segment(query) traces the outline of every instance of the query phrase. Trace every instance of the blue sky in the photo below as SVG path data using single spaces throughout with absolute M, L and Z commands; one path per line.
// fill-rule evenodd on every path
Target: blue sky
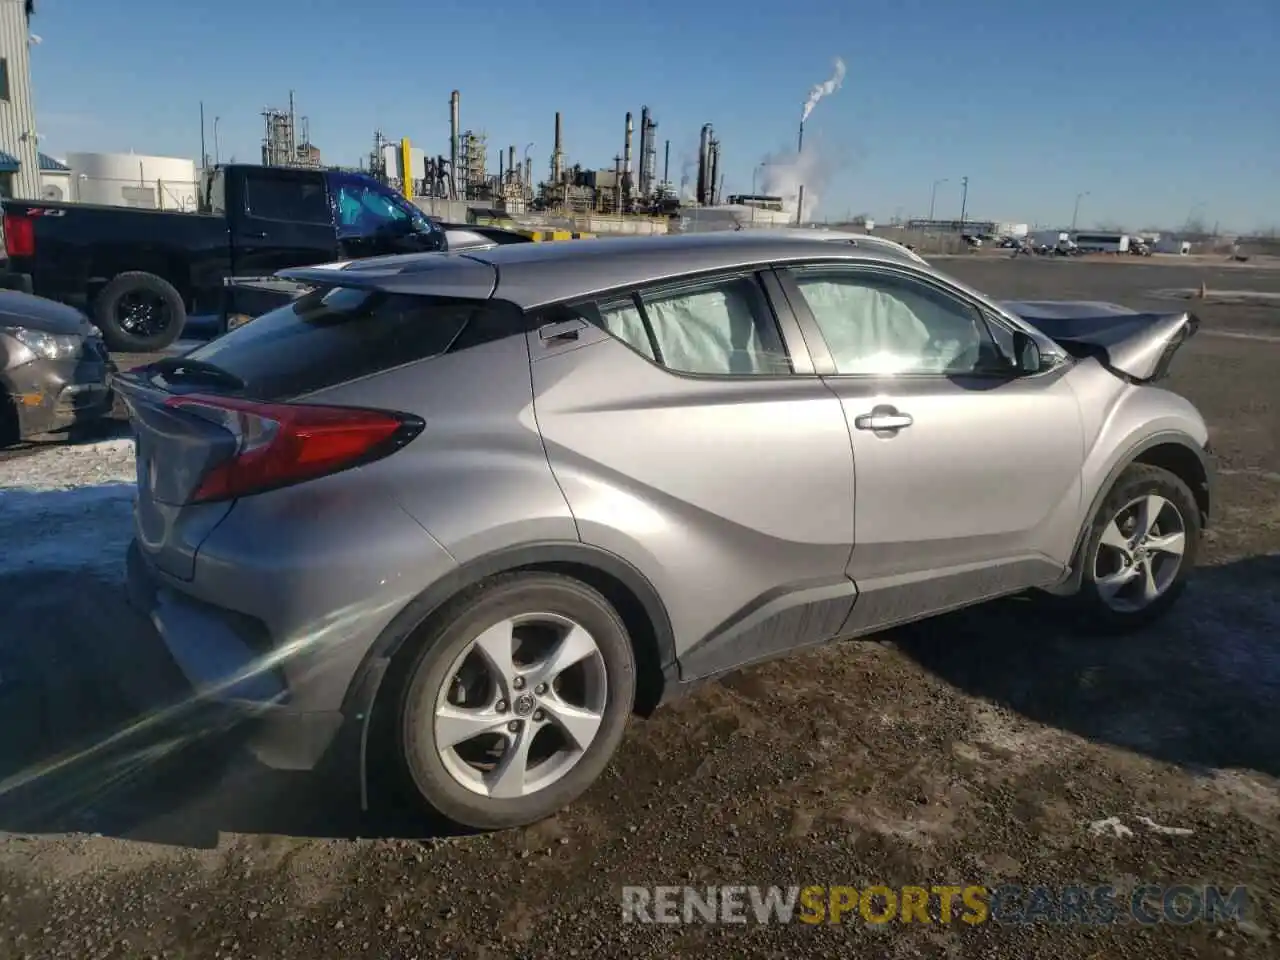
M 750 190 L 753 168 L 768 155 L 794 148 L 801 103 L 839 55 L 849 66 L 843 88 L 816 106 L 804 140 L 829 170 L 819 214 L 925 215 L 933 180 L 949 178 L 938 190 L 937 216 L 959 216 L 959 178 L 969 176 L 969 215 L 1050 224 L 1069 221 L 1077 192 L 1085 191 L 1079 222 L 1177 226 L 1191 216 L 1235 230 L 1280 226 L 1280 2 L 1276 0 L 1095 0 L 1003 2 L 992 0 L 787 0 L 712 0 L 639 4 L 436 0 L 222 0 L 218 2 L 39 0 L 32 28 L 44 41 L 32 49 L 37 123 L 45 152 L 125 150 L 196 158 L 200 148 L 199 102 L 204 100 L 210 153 L 214 115 L 218 115 L 220 157 L 258 160 L 263 107 L 285 105 L 291 88 L 327 161 L 353 164 L 370 149 L 375 127 L 434 153 L 447 153 L 449 92 L 461 90 L 463 127 L 485 130 L 492 146 L 533 143 L 535 176 L 546 177 L 556 109 L 563 111 L 568 162 L 607 167 L 622 147 L 624 114 L 648 103 L 671 150 L 672 179 L 695 151 L 700 125 L 713 122 L 722 145 L 726 192 Z

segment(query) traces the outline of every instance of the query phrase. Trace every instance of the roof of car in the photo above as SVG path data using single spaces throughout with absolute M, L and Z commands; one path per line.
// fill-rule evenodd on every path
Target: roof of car
M 792 231 L 726 231 L 684 235 L 509 244 L 476 251 L 411 254 L 362 259 L 343 266 L 338 272 L 330 268 L 296 268 L 279 274 L 295 280 L 377 287 L 398 292 L 464 297 L 499 296 L 526 309 L 575 297 L 689 275 L 763 263 L 837 257 L 841 259 L 920 265 L 905 248 L 898 252 L 892 244 L 878 243 L 861 247 L 846 243 L 834 244 L 818 230 L 812 240 L 795 236 Z

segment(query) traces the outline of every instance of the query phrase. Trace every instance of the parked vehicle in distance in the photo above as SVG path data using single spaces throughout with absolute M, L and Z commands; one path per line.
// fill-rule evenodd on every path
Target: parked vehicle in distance
M 0 290 L 0 446 L 27 438 L 93 423 L 110 414 L 113 405 L 108 376 L 115 370 L 99 332 L 80 311 L 63 304 L 16 291 Z
M 464 255 L 411 255 L 284 272 L 316 288 L 300 299 L 189 353 L 117 376 L 137 437 L 136 537 L 128 556 L 130 592 L 204 700 L 254 712 L 264 762 L 307 769 L 352 730 L 365 758 L 388 749 L 408 786 L 434 810 L 470 827 L 497 828 L 537 821 L 572 801 L 604 771 L 631 714 L 747 664 L 1026 590 L 1054 593 L 1095 629 L 1138 628 L 1169 610 L 1186 583 L 1213 501 L 1205 421 L 1187 400 L 1154 386 L 1197 323 L 1189 313 L 1137 314 L 1107 304 L 997 303 L 899 250 L 744 231 L 583 243 L 510 245 Z
M 1079 233 L 1074 236 L 1073 242 L 1080 251 L 1086 253 L 1106 253 L 1121 254 L 1130 252 L 1130 238 L 1128 234 L 1108 232 L 1096 232 L 1092 233 Z
M 224 317 L 253 312 L 254 303 L 236 303 L 237 287 L 229 278 L 269 276 L 281 268 L 381 255 L 446 249 L 446 232 L 401 195 L 364 174 L 232 164 L 211 170 L 203 212 L 191 213 L 60 202 L 21 200 L 2 201 L 8 272 L 0 275 L 0 286 L 21 289 L 80 307 L 90 313 L 111 349 L 132 352 L 158 351 L 178 340 L 188 315 L 203 314 Z M 239 289 L 247 302 L 256 291 Z

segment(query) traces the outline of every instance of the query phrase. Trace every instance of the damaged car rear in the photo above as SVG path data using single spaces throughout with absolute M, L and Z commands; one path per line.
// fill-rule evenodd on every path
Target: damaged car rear
M 113 401 L 108 379 L 114 368 L 100 334 L 83 313 L 67 305 L 17 291 L 0 291 L 0 446 L 31 437 L 62 431 L 99 421 L 111 412 Z

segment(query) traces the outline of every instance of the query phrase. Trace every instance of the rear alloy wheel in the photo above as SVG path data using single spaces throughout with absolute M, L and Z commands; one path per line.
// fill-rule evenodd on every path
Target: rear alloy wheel
M 635 665 L 625 626 L 603 596 L 578 581 L 560 575 L 527 573 L 498 578 L 436 619 L 438 632 L 424 643 L 400 703 L 402 753 L 412 784 L 431 807 L 460 825 L 488 829 L 525 825 L 547 817 L 574 800 L 601 774 L 620 742 L 634 701 Z
M 1077 601 L 1094 626 L 1115 631 L 1134 629 L 1149 623 L 1167 612 L 1180 594 L 1194 565 L 1201 532 L 1200 510 L 1188 486 L 1174 474 L 1157 467 L 1136 464 L 1124 471 L 1096 514 L 1084 552 L 1084 581 Z

